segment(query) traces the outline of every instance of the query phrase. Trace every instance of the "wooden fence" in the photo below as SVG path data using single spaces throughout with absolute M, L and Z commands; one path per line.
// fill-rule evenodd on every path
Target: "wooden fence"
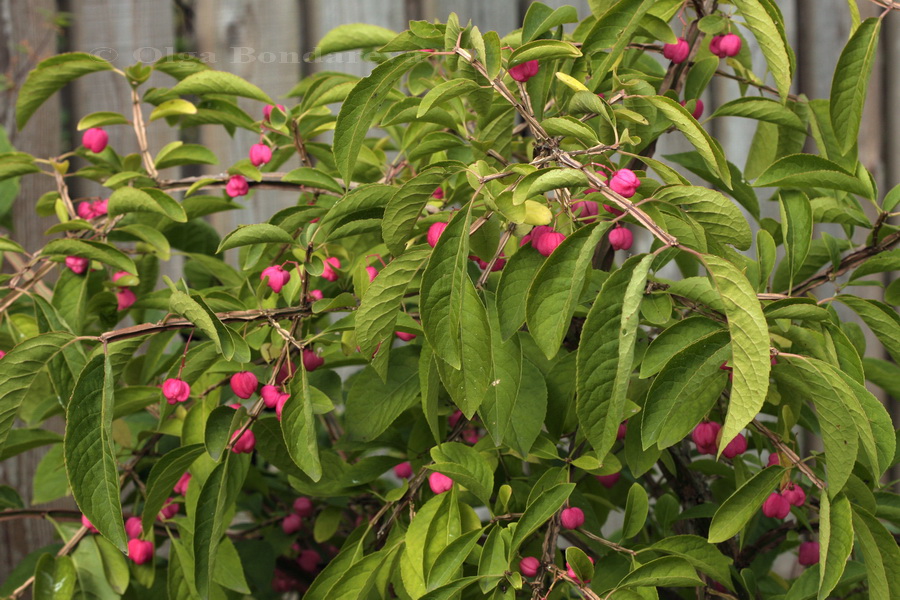
M 39 60 L 63 50 L 96 52 L 121 67 L 179 50 L 196 52 L 216 68 L 235 72 L 276 97 L 286 94 L 301 76 L 325 69 L 364 75 L 372 68 L 355 53 L 343 53 L 308 63 L 301 59 L 328 30 L 341 23 L 364 22 L 402 31 L 409 19 L 444 19 L 452 10 L 465 22 L 470 18 L 483 31 L 495 29 L 503 35 L 519 25 L 530 0 L 203 0 L 144 1 L 139 0 L 0 0 L 0 74 L 6 74 L 7 86 L 0 86 L 0 120 L 19 149 L 42 157 L 61 153 L 78 143 L 74 125 L 80 116 L 100 109 L 129 113 L 130 97 L 120 78 L 105 72 L 82 79 L 44 105 L 21 133 L 13 129 L 15 81 Z M 900 14 L 890 14 L 886 19 L 861 131 L 860 158 L 873 173 L 882 191 L 900 181 L 900 74 Z M 848 0 L 778 0 L 786 19 L 789 41 L 797 52 L 797 71 L 794 91 L 815 98 L 828 97 L 834 66 L 849 31 Z M 26 552 L 52 541 L 52 528 L 41 519 L 0 522 L 0 582 Z M 12 215 L 16 239 L 32 251 L 42 245 L 43 232 L 53 220 L 35 217 L 35 200 L 50 188 L 44 178 L 25 177 Z M 278 208 L 296 203 L 296 195 L 259 190 L 244 210 L 215 215 L 212 223 L 224 233 L 239 224 L 263 221 Z M 218 127 L 206 127 L 194 134 L 217 154 L 221 163 L 211 171 L 218 172 L 246 154 L 256 136 L 240 129 L 232 139 Z M 707 126 L 734 163 L 744 164 L 754 125 L 739 119 L 718 119 Z M 28 484 L 43 451 L 33 451 L 0 463 L 0 482 L 28 493 Z M 734 81 L 715 81 L 704 99 L 710 110 L 736 94 Z M 120 153 L 137 151 L 132 132 L 125 128 L 110 128 L 110 141 Z M 150 125 L 149 146 L 154 152 L 177 135 L 158 122 Z M 676 136 L 666 136 L 659 145 L 659 155 L 686 149 Z M 588 13 L 587 0 L 543 0 L 550 5 L 574 4 L 584 16 Z M 858 0 L 863 17 L 877 14 L 878 7 L 865 0 Z M 764 202 L 764 215 L 778 218 L 777 204 Z M 53 20 L 67 14 L 72 25 L 57 30 Z M 762 55 L 754 49 L 756 73 L 765 73 Z M 100 187 L 75 189 L 77 195 L 101 194 Z M 171 80 L 156 74 L 149 85 L 171 85 Z M 870 339 L 869 355 L 882 356 L 881 348 Z M 896 420 L 900 421 L 900 406 L 891 405 Z M 165 175 L 175 177 L 182 174 L 173 170 Z M 170 266 L 176 274 L 180 264 Z

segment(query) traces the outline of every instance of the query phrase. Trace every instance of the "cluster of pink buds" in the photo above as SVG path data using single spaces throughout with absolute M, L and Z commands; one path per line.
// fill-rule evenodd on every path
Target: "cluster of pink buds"
M 280 265 L 274 265 L 266 268 L 261 273 L 260 278 L 262 281 L 266 281 L 268 286 L 276 293 L 280 293 L 283 288 L 289 281 L 292 275 Z
M 684 38 L 679 38 L 675 44 L 665 44 L 663 47 L 663 56 L 667 59 L 676 64 L 679 64 L 685 61 L 690 53 L 690 46 Z
M 536 76 L 539 70 L 539 60 L 530 60 L 510 68 L 509 71 L 510 76 L 516 81 L 524 83 L 533 77 Z
M 82 139 L 82 145 L 95 154 L 103 151 L 108 143 L 108 134 L 101 128 L 90 128 L 84 132 Z
M 779 492 L 774 492 L 763 502 L 762 511 L 765 516 L 778 519 L 785 519 L 790 512 L 790 506 L 802 507 L 806 501 L 806 494 L 802 487 L 791 482 Z
M 711 53 L 721 58 L 736 56 L 740 52 L 742 45 L 742 40 L 738 35 L 730 33 L 729 34 L 714 36 L 711 41 L 709 46 Z
M 86 220 L 90 220 L 104 216 L 108 213 L 108 199 L 100 199 L 92 201 L 84 201 L 79 203 L 76 210 L 79 217 Z
M 232 175 L 226 185 L 226 194 L 232 198 L 246 195 L 249 191 L 249 185 L 245 177 L 241 175 Z

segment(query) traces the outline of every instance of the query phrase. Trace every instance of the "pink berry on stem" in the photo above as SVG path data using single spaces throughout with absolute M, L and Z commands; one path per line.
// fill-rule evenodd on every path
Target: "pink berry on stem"
M 407 479 L 411 477 L 413 473 L 411 465 L 409 461 L 405 461 L 393 467 L 393 471 L 395 475 L 399 478 Z
M 82 525 L 88 529 L 92 533 L 99 533 L 99 532 L 88 519 L 85 515 L 81 515 L 81 521 Z
M 445 222 L 436 222 L 431 225 L 428 230 L 426 238 L 427 238 L 427 243 L 433 248 L 434 248 L 438 240 L 443 232 L 446 228 L 448 224 Z
M 791 505 L 799 507 L 803 506 L 806 501 L 806 494 L 802 487 L 793 483 L 788 483 L 788 486 L 783 489 L 781 493 L 782 497 Z
M 565 239 L 565 235 L 558 232 L 546 232 L 548 233 L 543 233 L 537 238 L 532 237 L 532 245 L 540 254 L 548 258 L 553 252 Z
M 781 464 L 780 463 L 780 459 L 778 454 L 773 452 L 769 456 L 767 460 L 767 467 L 777 465 Z
M 255 447 L 256 440 L 255 436 L 251 430 L 247 429 L 235 443 L 232 447 L 232 451 L 235 453 L 252 453 Z M 238 434 L 239 430 L 232 433 L 232 439 L 233 441 Z
M 127 537 L 131 539 L 139 538 L 142 533 L 142 521 L 140 517 L 134 516 L 129 518 L 125 522 L 125 529 Z
M 617 431 L 617 435 L 616 437 L 617 441 L 622 440 L 626 437 L 627 433 L 627 420 L 619 424 Z
M 820 543 L 813 541 L 808 541 L 800 544 L 798 552 L 798 561 L 801 566 L 811 566 L 817 564 L 820 559 Z
M 131 539 L 128 543 L 128 551 L 127 556 L 133 562 L 138 565 L 144 564 L 152 560 L 154 553 L 154 546 L 152 541 L 136 539 Z
M 450 477 L 438 472 L 432 472 L 429 477 L 429 486 L 433 493 L 440 494 L 445 492 L 451 489 L 453 485 L 453 481 Z
M 772 492 L 762 505 L 763 514 L 768 517 L 779 519 L 784 519 L 790 512 L 790 503 L 782 495 L 777 492 Z
M 283 112 L 285 113 L 287 112 L 284 106 L 280 104 L 275 105 L 267 105 L 263 108 L 263 112 L 264 120 L 266 121 L 270 120 L 271 114 L 273 110 L 276 106 Z
M 627 227 L 617 225 L 609 234 L 609 241 L 613 250 L 627 250 L 631 248 L 633 243 L 633 235 Z
M 560 519 L 561 526 L 565 529 L 576 529 L 585 523 L 585 517 L 583 511 L 577 507 L 572 507 L 561 510 Z
M 722 453 L 726 458 L 731 459 L 746 452 L 748 446 L 746 438 L 743 434 L 739 433 L 736 437 L 729 442 L 723 450 Z
M 716 455 L 718 446 L 717 438 L 722 426 L 715 422 L 705 421 L 698 424 L 694 429 L 691 436 L 698 449 L 701 454 L 707 454 Z
M 89 265 L 89 259 L 75 256 L 68 256 L 65 260 L 66 266 L 74 273 L 78 275 L 84 274 L 87 270 Z
M 663 56 L 675 64 L 680 64 L 686 60 L 690 52 L 690 47 L 686 40 L 682 38 L 679 38 L 675 44 L 665 44 L 663 48 Z
M 232 375 L 230 379 L 230 386 L 232 390 L 239 398 L 246 399 L 251 397 L 258 387 L 258 380 L 255 374 L 248 371 L 242 371 Z
M 117 303 L 117 310 L 121 312 L 127 310 L 135 303 L 137 299 L 134 291 L 129 288 L 122 288 L 116 291 Z
M 290 272 L 286 271 L 281 265 L 274 265 L 266 268 L 261 272 L 260 279 L 263 281 L 267 281 L 267 285 L 276 293 L 280 293 L 284 285 L 288 283 L 291 277 Z
M 187 401 L 190 395 L 190 385 L 178 378 L 169 378 L 162 384 L 162 391 L 169 404 L 174 404 L 177 402 L 183 402 Z
M 369 280 L 370 284 L 376 278 L 378 274 L 378 270 L 373 266 L 367 266 L 365 270 L 366 270 Z
M 585 223 L 592 223 L 596 221 L 596 218 L 599 212 L 599 206 L 597 202 L 586 200 L 580 200 L 571 204 L 573 214 L 579 219 Z
M 189 484 L 192 476 L 189 472 L 185 472 L 181 477 L 173 488 L 173 491 L 175 494 L 185 496 L 187 493 Z
M 730 33 L 725 35 L 721 36 L 718 46 L 720 52 L 719 57 L 734 57 L 740 52 L 742 45 L 742 40 L 738 35 Z
M 315 550 L 303 550 L 297 559 L 297 563 L 302 570 L 309 573 L 312 573 L 316 571 L 321 559 L 320 555 Z
M 633 196 L 640 185 L 640 180 L 632 170 L 626 168 L 617 170 L 613 173 L 609 181 L 609 187 L 614 191 L 624 197 L 629 198 Z
M 607 475 L 597 475 L 595 476 L 599 483 L 608 489 L 613 487 L 619 480 L 621 476 L 621 472 L 617 472 Z
M 396 338 L 397 337 L 402 340 L 407 342 L 415 338 L 416 338 L 416 334 L 409 333 L 405 332 L 404 332 L 399 331 L 395 332 Z
M 235 175 L 231 177 L 226 185 L 226 194 L 232 198 L 246 195 L 249 191 L 249 185 L 245 177 L 241 175 Z
M 272 149 L 266 144 L 259 143 L 251 146 L 249 153 L 250 162 L 257 167 L 261 166 L 272 160 Z
M 303 517 L 309 517 L 313 515 L 315 510 L 314 505 L 310 498 L 302 496 L 294 500 L 292 507 L 295 513 Z
M 284 518 L 281 523 L 281 527 L 284 533 L 288 535 L 292 535 L 301 529 L 302 525 L 302 517 L 296 513 L 292 513 Z
M 324 259 L 324 268 L 322 276 L 325 279 L 333 282 L 338 280 L 338 273 L 333 269 L 338 269 L 342 266 L 340 260 L 336 257 L 329 257 Z
M 316 289 L 309 291 L 309 296 L 314 300 L 322 300 L 324 297 L 323 291 Z
M 443 188 L 439 186 L 432 193 L 432 197 L 436 199 L 437 200 L 442 200 L 444 197 L 444 192 Z
M 84 132 L 82 139 L 82 145 L 95 154 L 103 151 L 107 145 L 108 141 L 108 134 L 101 128 L 90 128 Z
M 305 347 L 302 354 L 303 365 L 307 372 L 311 372 L 322 366 L 325 362 L 324 358 L 318 355 L 315 351 Z
M 530 60 L 515 66 L 509 69 L 510 76 L 515 80 L 522 83 L 526 82 L 537 74 L 539 70 L 539 60 Z
M 540 567 L 540 561 L 534 557 L 529 556 L 522 559 L 519 564 L 519 569 L 521 574 L 526 577 L 534 577 L 537 573 Z

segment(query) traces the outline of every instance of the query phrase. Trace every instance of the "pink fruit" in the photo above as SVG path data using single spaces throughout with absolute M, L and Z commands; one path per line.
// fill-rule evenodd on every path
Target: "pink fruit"
M 726 458 L 731 459 L 746 452 L 747 448 L 747 441 L 744 435 L 739 433 L 734 439 L 729 442 L 723 450 L 722 453 Z
M 775 465 L 780 465 L 780 459 L 778 454 L 776 453 L 771 453 L 768 458 L 767 461 L 767 467 L 769 467 Z
M 255 441 L 255 436 L 251 430 L 247 429 L 240 438 L 236 441 L 232 447 L 232 451 L 236 453 L 252 453 L 255 447 L 256 439 Z M 238 435 L 239 431 L 235 431 L 232 436 L 232 441 Z
M 603 206 L 604 210 L 614 215 L 615 216 L 620 216 L 624 214 L 624 211 L 606 204 L 603 204 Z
M 622 440 L 626 437 L 627 433 L 627 420 L 618 426 L 617 435 L 616 437 L 617 441 Z
M 715 55 L 721 57 L 725 56 L 721 53 L 720 44 L 722 36 L 717 35 L 712 37 L 709 46 L 711 53 Z
M 82 525 L 88 529 L 92 533 L 99 533 L 99 532 L 88 519 L 85 515 L 81 515 L 81 521 Z
M 674 44 L 665 44 L 663 48 L 663 56 L 674 63 L 679 64 L 686 60 L 690 52 L 690 47 L 686 40 L 682 38 L 678 38 L 678 41 Z
M 86 220 L 90 220 L 94 218 L 94 213 L 90 202 L 85 201 L 78 204 L 76 211 L 79 217 Z
M 162 391 L 169 404 L 174 404 L 177 402 L 185 402 L 190 397 L 190 385 L 178 378 L 169 378 L 162 384 Z
M 790 505 L 800 507 L 804 505 L 806 501 L 806 494 L 802 487 L 793 483 L 789 483 L 787 487 L 782 490 L 781 495 Z
M 154 546 L 152 541 L 136 539 L 131 539 L 128 543 L 128 558 L 138 565 L 144 564 L 152 560 L 154 553 Z
M 378 270 L 373 266 L 369 266 L 364 270 L 366 270 L 369 280 L 370 284 L 376 278 L 378 274 Z
M 246 399 L 251 397 L 258 387 L 258 379 L 253 373 L 246 371 L 242 371 L 232 375 L 230 379 L 230 386 L 232 390 L 239 398 Z
M 741 38 L 735 34 L 730 33 L 720 37 L 719 43 L 718 45 L 720 57 L 734 57 L 740 52 L 742 44 Z
M 179 504 L 175 502 L 173 498 L 169 497 L 166 501 L 158 516 L 159 520 L 167 520 L 171 519 L 178 513 L 179 509 Z
M 264 269 L 261 274 L 260 279 L 267 282 L 267 285 L 276 293 L 280 293 L 284 285 L 288 283 L 291 277 L 291 274 L 279 265 L 274 265 Z
M 415 338 L 416 338 L 416 334 L 414 334 L 403 332 L 399 331 L 395 332 L 396 338 L 397 337 L 402 340 L 407 342 Z
M 441 494 L 451 489 L 453 485 L 453 481 L 450 477 L 438 472 L 432 472 L 429 477 L 429 486 L 434 494 Z
M 269 121 L 273 110 L 277 106 L 282 112 L 286 113 L 287 112 L 284 106 L 280 104 L 275 105 L 266 105 L 263 109 L 263 115 L 265 121 Z
M 295 513 L 303 517 L 309 517 L 313 515 L 315 510 L 314 505 L 310 498 L 301 496 L 294 500 L 292 507 Z
M 135 516 L 128 518 L 125 522 L 125 530 L 127 535 L 129 539 L 139 538 L 142 533 L 142 521 L 140 517 Z
M 722 426 L 715 422 L 704 421 L 697 425 L 693 431 L 691 437 L 700 453 L 714 455 L 717 453 L 718 445 L 717 438 Z
M 91 203 L 91 207 L 95 218 L 107 215 L 108 209 L 108 205 L 109 199 L 99 199 Z
M 289 395 L 285 394 L 278 398 L 275 408 L 276 410 L 276 415 L 278 420 L 281 421 L 284 407 L 286 403 L 289 399 Z
M 434 248 L 438 240 L 443 232 L 447 227 L 448 223 L 444 222 L 436 222 L 431 225 L 428 230 L 426 238 L 427 238 L 427 243 L 433 248 Z
M 103 151 L 107 145 L 108 141 L 108 134 L 101 128 L 90 128 L 84 132 L 82 139 L 82 145 L 94 153 L 99 153 Z
M 272 149 L 266 144 L 259 143 L 251 146 L 249 153 L 249 159 L 254 166 L 258 167 L 267 163 L 272 159 Z
M 808 541 L 800 544 L 798 552 L 799 558 L 798 562 L 804 566 L 811 566 L 817 564 L 820 559 L 820 543 L 813 541 Z
M 547 233 L 543 233 L 537 238 L 532 237 L 532 245 L 540 254 L 548 258 L 552 253 L 565 239 L 565 235 L 558 232 L 549 232 Z
M 534 577 L 537 573 L 540 567 L 540 561 L 534 557 L 529 556 L 522 559 L 519 564 L 519 569 L 521 574 L 526 577 Z
M 326 361 L 314 351 L 304 347 L 302 354 L 303 365 L 307 372 L 311 372 L 322 366 Z
M 567 575 L 577 583 L 581 584 L 582 583 L 586 584 L 591 582 L 587 581 L 583 582 L 579 579 L 574 571 L 567 561 L 566 563 Z M 595 561 L 592 557 L 588 557 L 591 563 L 594 564 Z
M 112 275 L 111 280 L 113 283 L 124 277 L 132 275 L 126 271 L 117 271 Z
M 477 430 L 472 429 L 468 429 L 462 432 L 463 440 L 467 443 L 473 445 L 477 443 L 480 439 L 480 436 Z
M 74 273 L 78 275 L 85 273 L 89 265 L 89 259 L 75 256 L 68 256 L 65 260 L 66 266 Z
M 186 471 L 181 477 L 173 488 L 173 491 L 175 494 L 184 496 L 187 494 L 189 483 L 191 479 L 191 474 Z
M 246 195 L 249 191 L 249 185 L 245 177 L 241 175 L 235 175 L 231 177 L 226 185 L 226 194 L 232 198 Z
M 585 523 L 585 517 L 583 511 L 577 507 L 572 507 L 561 510 L 560 519 L 561 526 L 565 529 L 576 529 Z
M 301 529 L 302 525 L 302 517 L 296 513 L 292 513 L 282 520 L 281 525 L 283 532 L 288 535 L 292 535 Z
M 609 187 L 614 191 L 625 198 L 629 198 L 633 196 L 640 185 L 640 180 L 632 170 L 624 168 L 614 172 L 609 181 Z
M 463 418 L 463 413 L 459 410 L 455 410 L 448 418 L 448 426 L 452 429 L 456 427 L 459 421 Z
M 537 74 L 539 70 L 539 64 L 538 60 L 531 60 L 515 66 L 509 69 L 510 76 L 515 80 L 519 82 L 526 82 Z
M 333 269 L 338 269 L 342 266 L 340 260 L 336 257 L 329 257 L 324 260 L 324 268 L 322 276 L 325 279 L 333 282 L 338 280 L 338 273 Z
M 444 197 L 444 192 L 443 188 L 439 186 L 432 193 L 432 197 L 436 199 L 437 200 L 442 200 Z
M 409 461 L 405 461 L 393 467 L 393 471 L 395 475 L 399 478 L 407 479 L 411 477 L 413 473 L 411 465 Z
M 596 221 L 596 218 L 599 212 L 599 206 L 597 202 L 586 200 L 581 200 L 571 204 L 572 211 L 575 216 L 585 223 L 592 223 Z
M 122 288 L 116 291 L 117 303 L 117 310 L 121 312 L 129 309 L 137 300 L 136 295 L 130 288 Z
M 282 397 L 287 398 L 289 394 L 281 392 L 275 385 L 264 385 L 261 389 L 260 394 L 263 399 L 265 406 L 270 409 L 275 408 Z
M 621 472 L 617 472 L 612 474 L 606 475 L 599 475 L 595 476 L 599 483 L 608 489 L 613 487 L 617 483 L 621 476 Z
M 314 300 L 322 300 L 324 297 L 323 291 L 316 289 L 309 291 L 309 297 Z
M 312 573 L 316 571 L 321 559 L 320 555 L 315 550 L 302 550 L 297 559 L 297 563 L 302 570 L 309 573 Z
M 615 250 L 626 250 L 630 249 L 633 243 L 633 235 L 628 228 L 621 226 L 616 226 L 609 234 L 609 239 L 611 247 Z
M 0 350 L 0 359 L 4 358 L 6 354 L 6 352 L 2 350 Z
M 694 110 L 692 111 L 692 115 L 694 119 L 698 119 L 702 116 L 704 109 L 704 104 L 702 100 L 698 98 L 696 101 Z M 683 100 L 679 103 L 683 106 L 686 106 L 687 102 L 686 100 Z
M 762 510 L 765 516 L 780 519 L 784 519 L 790 512 L 790 503 L 780 494 L 774 491 L 764 502 L 762 506 Z

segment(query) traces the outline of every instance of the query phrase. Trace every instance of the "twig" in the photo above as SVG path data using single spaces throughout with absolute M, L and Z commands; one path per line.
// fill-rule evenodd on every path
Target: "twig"
M 821 490 L 825 490 L 825 482 L 818 478 L 808 466 L 800 458 L 794 451 L 781 440 L 781 438 L 756 419 L 751 422 L 757 430 L 768 438 L 779 451 L 780 455 L 784 456 L 806 476 L 815 485 Z
M 900 242 L 900 232 L 893 232 L 885 237 L 881 242 L 864 247 L 849 254 L 842 259 L 836 269 L 832 265 L 820 273 L 810 277 L 790 290 L 791 297 L 805 294 L 811 290 L 828 282 L 843 274 L 864 262 L 869 258 L 894 247 Z
M 155 180 L 159 175 L 149 151 L 146 129 L 144 122 L 140 104 L 141 100 L 136 87 L 132 87 L 131 93 L 132 101 L 133 125 L 144 167 L 150 177 Z
M 589 538 L 594 540 L 618 552 L 626 553 L 632 556 L 637 556 L 637 552 L 613 542 L 598 536 L 580 527 L 577 531 Z

